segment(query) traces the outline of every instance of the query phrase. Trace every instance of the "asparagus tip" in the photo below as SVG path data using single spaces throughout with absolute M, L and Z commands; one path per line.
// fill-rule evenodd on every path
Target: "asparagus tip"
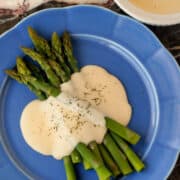
M 36 34 L 35 30 L 30 26 L 28 26 L 28 32 L 31 37 L 32 34 Z

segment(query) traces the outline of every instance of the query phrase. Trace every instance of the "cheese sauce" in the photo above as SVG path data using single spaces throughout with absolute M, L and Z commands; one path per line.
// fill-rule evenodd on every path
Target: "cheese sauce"
M 131 116 L 131 106 L 129 105 L 125 90 L 120 81 L 102 68 L 97 66 L 85 66 L 81 71 L 72 75 L 71 80 L 61 85 L 61 94 L 55 98 L 56 97 L 50 97 L 44 101 L 35 100 L 31 102 L 25 107 L 21 117 L 20 125 L 25 141 L 35 150 L 45 155 L 51 155 L 57 159 L 61 159 L 62 157 L 70 154 L 78 143 L 81 142 L 88 144 L 94 140 L 100 144 L 103 140 L 106 130 L 104 117 L 108 116 L 116 120 L 122 124 L 127 125 Z
M 138 7 L 144 10 L 149 12 L 162 14 L 175 13 L 180 13 L 180 0 L 128 0 Z

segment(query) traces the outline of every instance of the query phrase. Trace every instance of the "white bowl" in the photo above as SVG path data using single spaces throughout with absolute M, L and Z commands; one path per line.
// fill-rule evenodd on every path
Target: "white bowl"
M 179 13 L 165 14 L 159 14 L 147 12 L 144 10 L 139 8 L 127 0 L 114 0 L 117 5 L 127 13 L 133 17 L 143 22 L 153 25 L 171 25 L 180 23 L 180 11 Z

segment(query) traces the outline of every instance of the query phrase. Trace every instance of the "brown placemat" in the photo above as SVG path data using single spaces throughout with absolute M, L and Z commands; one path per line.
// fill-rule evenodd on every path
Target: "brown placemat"
M 180 65 L 180 24 L 177 25 L 165 27 L 151 26 L 147 25 L 158 37 L 164 45 L 174 56 L 179 65 Z M 63 3 L 50 2 L 52 3 L 47 3 L 36 8 L 27 13 L 22 16 L 15 19 L 7 22 L 0 25 L 0 34 L 12 27 L 23 18 L 28 15 L 34 12 L 45 8 L 54 7 L 63 7 L 68 5 Z M 175 166 L 168 179 L 169 180 L 180 180 L 180 156 Z M 120 10 L 118 6 L 114 5 L 110 5 L 110 7 L 109 8 L 121 14 L 126 14 L 121 10 Z

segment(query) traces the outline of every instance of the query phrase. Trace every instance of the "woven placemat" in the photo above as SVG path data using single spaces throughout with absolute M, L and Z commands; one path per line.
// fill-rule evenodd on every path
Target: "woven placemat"
M 158 37 L 167 49 L 172 53 L 179 65 L 180 65 L 180 24 L 177 25 L 165 27 L 151 26 L 147 25 Z M 38 7 L 23 15 L 15 19 L 4 23 L 0 25 L 0 34 L 12 27 L 23 18 L 28 15 L 34 12 L 45 8 L 54 7 L 63 7 L 68 5 L 63 3 L 62 3 L 50 2 L 52 3 L 47 3 Z M 177 162 L 175 167 L 168 179 L 169 180 L 180 180 L 180 157 Z M 121 14 L 125 14 L 122 10 L 118 9 L 120 8 L 114 4 L 110 4 L 112 5 L 107 5 L 108 7 L 109 8 Z

